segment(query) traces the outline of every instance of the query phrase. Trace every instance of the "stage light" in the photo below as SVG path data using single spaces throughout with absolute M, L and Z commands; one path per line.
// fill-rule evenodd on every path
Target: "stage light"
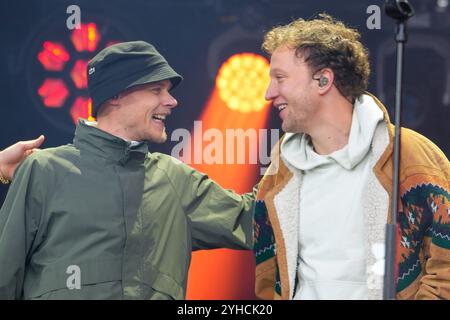
M 84 97 L 77 97 L 72 106 L 70 109 L 70 113 L 74 123 L 77 123 L 79 117 L 92 121 L 92 120 L 96 120 L 92 117 L 92 101 L 90 98 Z
M 227 59 L 218 70 L 215 85 L 200 117 L 202 128 L 196 131 L 194 126 L 191 141 L 186 149 L 186 160 L 196 169 L 207 174 L 211 178 L 225 188 L 234 190 L 239 193 L 249 192 L 259 176 L 259 166 L 257 159 L 262 147 L 261 132 L 266 128 L 270 111 L 264 98 L 265 91 L 269 84 L 269 64 L 266 58 L 253 53 L 237 53 Z M 253 255 L 249 252 L 238 253 L 224 250 L 193 253 L 188 285 L 187 299 L 225 299 L 230 296 L 236 299 L 242 299 L 246 297 L 253 297 L 253 284 L 247 283 L 231 284 L 236 275 L 242 272 L 249 275 L 253 272 L 252 267 Z M 203 143 L 203 139 L 207 132 L 216 134 L 214 138 Z M 222 290 L 211 290 L 211 281 Z M 221 275 L 219 280 L 211 270 L 218 270 Z
M 266 58 L 256 54 L 250 53 L 236 54 L 229 58 L 220 68 L 216 82 L 220 97 L 231 110 L 246 113 L 260 111 L 269 104 L 264 98 L 265 92 L 270 82 L 269 73 L 269 64 Z
M 60 32 L 49 24 L 44 28 L 40 28 L 37 36 L 28 42 L 33 43 L 30 49 L 30 56 L 26 66 L 27 70 L 27 87 L 39 112 L 55 126 L 66 132 L 72 133 L 79 116 L 91 120 L 95 120 L 92 116 L 87 89 L 87 62 L 100 50 L 115 43 L 123 42 L 119 39 L 129 38 L 128 34 L 134 34 L 117 20 L 117 24 L 109 17 L 105 19 L 97 15 L 89 20 L 83 22 L 80 29 L 75 29 L 70 31 Z M 49 108 L 55 109 L 49 113 Z
M 78 89 L 86 89 L 87 87 L 87 75 L 86 70 L 88 62 L 88 60 L 81 60 L 81 59 L 76 61 L 70 73 L 71 78 Z
M 45 107 L 50 108 L 61 108 L 69 94 L 69 92 L 63 80 L 59 79 L 46 79 L 38 90 L 38 94 L 42 99 Z
M 45 41 L 41 52 L 39 53 L 38 58 L 45 70 L 50 71 L 61 71 L 56 75 L 60 78 L 64 78 L 65 65 L 70 62 L 70 56 L 62 45 L 49 41 Z M 75 58 L 86 51 L 91 52 L 95 50 L 100 40 L 100 36 L 97 31 L 96 23 L 81 24 L 81 29 L 72 30 L 71 41 L 77 53 L 71 55 Z M 53 78 L 51 79 L 45 79 L 44 83 L 39 89 L 38 93 L 43 100 L 46 107 L 61 108 L 69 95 L 69 91 L 63 80 Z M 86 90 L 87 86 L 87 73 L 86 69 L 88 61 L 87 59 L 79 59 L 74 62 L 69 74 L 75 88 L 81 90 Z M 70 114 L 74 123 L 76 124 L 79 116 L 87 119 L 94 120 L 89 109 L 89 99 L 82 95 L 75 98 L 74 102 L 70 108 Z
M 63 45 L 49 41 L 45 41 L 41 51 L 38 55 L 38 59 L 41 63 L 45 70 L 50 71 L 62 71 L 69 60 L 71 56 L 67 52 Z
M 439 8 L 446 9 L 449 5 L 449 0 L 437 0 L 436 4 Z
M 77 51 L 80 52 L 86 51 L 93 52 L 96 50 L 97 46 L 101 39 L 100 35 L 97 29 L 97 25 L 94 23 L 90 23 L 86 24 L 81 24 L 80 29 L 76 29 L 72 32 L 71 39 L 74 46 Z

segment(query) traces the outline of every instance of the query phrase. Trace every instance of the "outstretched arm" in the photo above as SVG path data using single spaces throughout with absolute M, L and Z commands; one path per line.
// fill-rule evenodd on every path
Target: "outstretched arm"
M 251 249 L 253 238 L 253 212 L 256 189 L 253 192 L 241 195 L 237 194 L 231 190 L 224 189 L 206 175 L 184 164 L 177 165 L 177 182 L 173 183 L 177 193 L 179 194 L 183 208 L 190 222 L 192 234 L 192 250 L 220 248 L 243 249 Z
M 4 179 L 1 180 L 11 180 L 14 174 L 14 172 L 19 163 L 25 159 L 29 155 L 37 149 L 43 142 L 45 138 L 42 134 L 37 139 L 25 141 L 18 142 L 4 150 L 0 152 L 0 177 Z

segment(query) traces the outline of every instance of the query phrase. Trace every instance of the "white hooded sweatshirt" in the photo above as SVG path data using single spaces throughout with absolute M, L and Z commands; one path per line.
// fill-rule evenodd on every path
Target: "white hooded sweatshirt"
M 287 134 L 281 146 L 281 154 L 285 162 L 294 170 L 301 170 L 304 174 L 300 189 L 298 274 L 299 280 L 294 299 L 368 299 L 365 251 L 366 227 L 364 223 L 362 198 L 368 175 L 373 166 L 369 156 L 369 151 L 377 124 L 383 119 L 383 114 L 370 96 L 364 95 L 355 101 L 348 144 L 343 148 L 328 155 L 320 155 L 315 152 L 308 136 L 304 134 Z

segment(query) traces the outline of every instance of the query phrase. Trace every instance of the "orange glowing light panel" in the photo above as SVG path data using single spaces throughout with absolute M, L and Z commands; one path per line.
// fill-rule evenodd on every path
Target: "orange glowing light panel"
M 270 82 L 269 71 L 270 67 L 267 59 L 259 55 L 251 53 L 242 53 L 234 55 L 225 62 L 219 70 L 216 82 L 220 97 L 230 109 L 245 113 L 262 110 L 269 104 L 264 98 L 265 92 Z
M 77 124 L 78 120 L 80 117 L 88 120 L 91 121 L 95 120 L 92 116 L 92 101 L 90 98 L 82 97 L 77 97 L 70 110 L 70 113 L 74 123 Z
M 260 130 L 266 128 L 269 111 L 268 105 L 264 99 L 264 86 L 268 84 L 269 73 L 267 60 L 260 56 L 247 54 L 231 57 L 221 68 L 216 81 L 216 85 L 200 118 L 202 125 L 202 133 L 191 132 L 191 143 L 186 154 L 191 155 L 191 159 L 183 159 L 188 160 L 194 168 L 205 173 L 223 187 L 232 189 L 238 193 L 251 192 L 255 183 L 260 180 L 259 162 L 254 163 L 250 161 L 250 155 L 259 152 Z M 235 251 L 227 249 L 194 252 L 189 273 L 187 299 L 254 299 L 254 281 L 255 269 L 252 251 Z M 195 157 L 202 158 L 215 140 L 205 138 L 205 132 L 210 129 L 221 133 L 223 142 L 223 150 L 218 151 L 224 155 L 223 163 L 206 164 L 205 162 L 195 163 Z M 227 147 L 228 139 L 225 131 L 230 129 L 256 133 L 257 138 L 256 149 L 252 147 L 249 138 L 244 147 L 235 143 L 231 149 Z M 237 154 L 243 150 L 245 154 L 245 161 L 243 165 L 239 163 Z M 229 96 L 234 96 L 237 101 L 233 108 L 230 107 Z M 225 158 L 230 152 L 234 153 L 231 163 Z M 238 88 L 244 90 L 247 94 L 240 94 Z M 256 90 L 257 94 L 251 93 L 251 87 Z M 226 68 L 227 64 L 233 68 Z
M 73 44 L 76 50 L 79 52 L 87 51 L 92 52 L 96 50 L 97 46 L 101 39 L 100 35 L 98 31 L 96 23 L 92 23 L 84 24 L 83 23 L 80 25 L 80 29 L 74 29 L 72 33 L 71 38 Z
M 87 68 L 88 60 L 77 60 L 74 65 L 70 73 L 70 75 L 75 85 L 78 89 L 86 89 L 87 87 L 87 74 L 86 72 Z

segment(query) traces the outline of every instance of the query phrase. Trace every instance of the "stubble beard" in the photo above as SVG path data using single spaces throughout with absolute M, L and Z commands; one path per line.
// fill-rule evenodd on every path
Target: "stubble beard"
M 162 133 L 159 136 L 155 137 L 151 137 L 149 140 L 149 141 L 154 143 L 161 144 L 167 141 L 167 135 L 165 129 L 166 128 L 164 128 Z

